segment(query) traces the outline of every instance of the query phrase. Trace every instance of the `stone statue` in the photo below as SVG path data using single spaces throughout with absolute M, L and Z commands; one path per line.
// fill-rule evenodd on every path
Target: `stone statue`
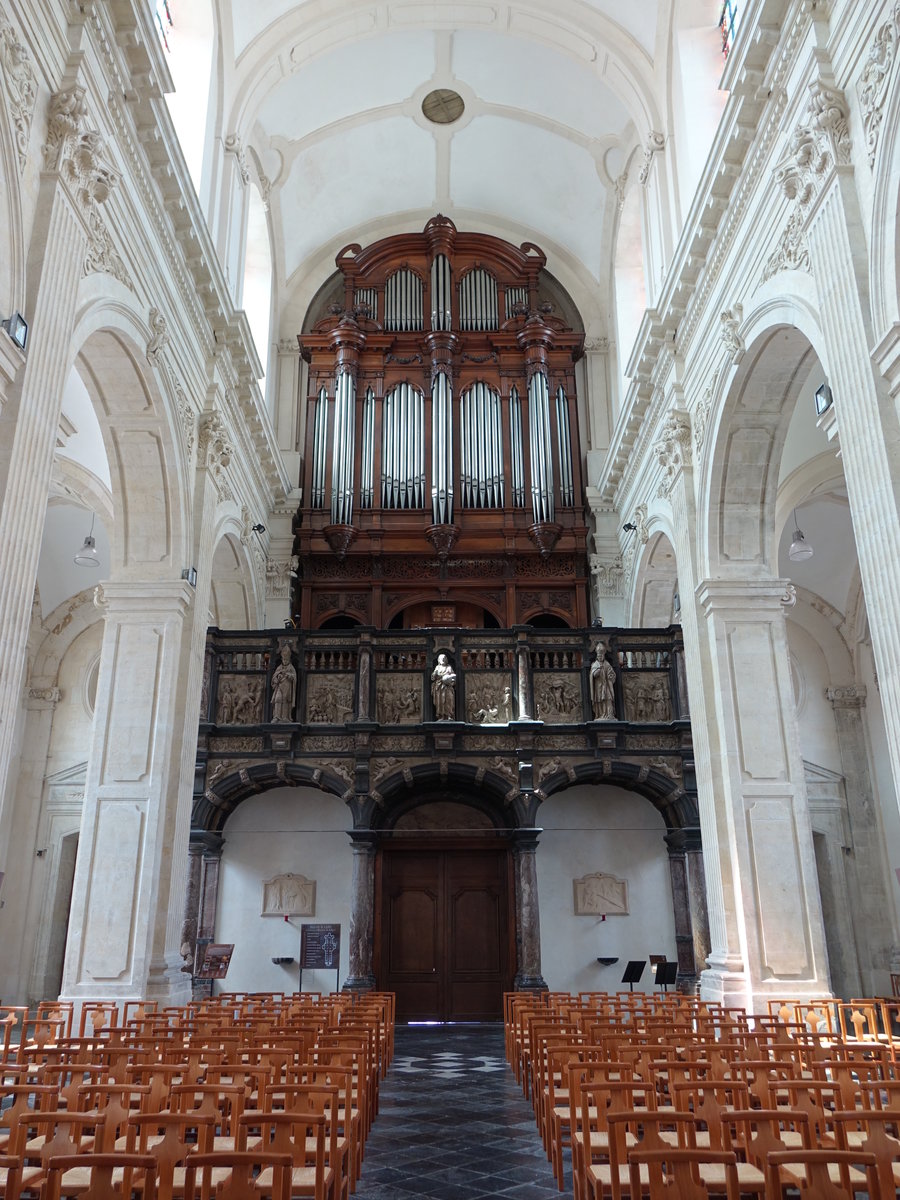
M 456 674 L 445 653 L 441 652 L 438 656 L 437 661 L 431 676 L 431 691 L 435 720 L 454 720 L 456 715 Z
M 590 671 L 590 685 L 593 720 L 615 720 L 615 668 L 606 658 L 606 645 L 601 642 L 596 646 L 596 656 Z
M 283 644 L 281 650 L 281 663 L 274 672 L 272 678 L 272 722 L 287 722 L 292 720 L 296 695 L 297 673 L 292 661 L 290 648 L 287 644 Z

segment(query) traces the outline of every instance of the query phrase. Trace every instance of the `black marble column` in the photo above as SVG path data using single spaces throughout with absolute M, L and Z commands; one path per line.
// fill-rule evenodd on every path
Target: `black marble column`
M 349 948 L 349 973 L 342 990 L 364 991 L 373 989 L 376 985 L 373 960 L 375 896 L 375 868 L 376 834 L 369 830 L 355 830 L 350 833 L 353 857 L 352 862 L 350 937 Z
M 215 939 L 215 931 L 221 858 L 225 840 L 218 834 L 203 831 L 191 833 L 192 844 L 196 841 L 201 848 L 199 887 L 199 900 L 197 920 L 195 970 L 204 947 Z M 208 998 L 212 993 L 212 980 L 195 978 L 193 984 L 193 999 Z
M 515 830 L 512 835 L 512 848 L 515 876 L 516 938 L 517 968 L 514 983 L 515 990 L 547 989 L 547 985 L 541 974 L 540 913 L 537 884 L 536 853 L 540 831 L 532 828 Z
M 677 990 L 692 995 L 696 990 L 710 950 L 710 938 L 706 899 L 702 849 L 699 829 L 676 829 L 666 834 L 672 888 L 678 968 Z

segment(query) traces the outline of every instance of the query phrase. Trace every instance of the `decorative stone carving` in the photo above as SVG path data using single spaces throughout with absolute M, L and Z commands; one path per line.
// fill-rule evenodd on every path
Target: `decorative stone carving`
M 654 154 L 663 150 L 665 145 L 665 134 L 651 130 L 648 134 L 643 150 L 639 175 L 639 181 L 642 186 L 647 186 Z
M 250 182 L 251 176 L 248 160 L 242 142 L 236 133 L 231 133 L 224 138 L 224 147 L 227 152 L 234 154 L 237 162 L 242 183 L 247 186 Z
M 20 170 L 24 168 L 27 158 L 28 143 L 37 94 L 37 78 L 24 46 L 18 42 L 14 28 L 4 14 L 0 11 L 0 64 L 2 68 L 9 111 L 14 130 Z
M 92 273 L 101 273 L 110 274 L 131 291 L 135 291 L 133 283 L 125 265 L 115 248 L 110 235 L 97 208 L 91 207 L 88 214 L 89 239 L 84 261 L 82 274 L 86 276 Z
M 540 784 L 546 779 L 558 773 L 562 772 L 566 769 L 558 757 L 554 757 L 541 765 L 537 773 L 537 782 Z
M 605 354 L 609 352 L 611 343 L 609 336 L 598 336 L 598 337 L 586 339 L 584 345 L 584 353 L 588 354 L 592 353 Z
M 627 881 L 602 872 L 595 872 L 573 881 L 575 915 L 605 916 L 610 915 L 627 915 L 629 911 L 627 893 Z
M 63 156 L 68 142 L 76 138 L 87 113 L 84 88 L 77 85 L 56 93 L 51 97 L 48 114 L 48 124 L 46 141 L 43 147 L 44 167 L 46 171 L 55 171 L 61 168 Z
M 514 783 L 518 783 L 518 775 L 512 763 L 508 760 L 499 755 L 497 755 L 487 763 L 487 767 L 492 773 L 501 775 Z
M 692 422 L 694 434 L 694 452 L 699 458 L 705 438 L 706 430 L 712 406 L 712 402 L 718 380 L 718 369 L 716 369 L 709 385 L 692 411 Z
M 352 737 L 336 735 L 308 735 L 303 738 L 302 745 L 303 752 L 314 753 L 318 752 L 331 753 L 352 753 L 355 749 L 355 743 Z
M 746 350 L 746 344 L 738 329 L 743 317 L 743 305 L 737 304 L 731 308 L 720 312 L 720 320 L 721 324 L 720 335 L 723 344 L 735 364 L 739 362 Z
M 255 736 L 236 736 L 234 737 L 217 737 L 210 739 L 209 750 L 216 753 L 250 753 L 254 752 L 261 753 L 264 747 L 262 738 Z
M 542 673 L 536 675 L 534 681 L 534 693 L 536 717 L 548 723 L 570 723 L 582 720 L 581 706 L 582 702 L 579 676 L 571 673 Z
M 280 655 L 281 661 L 273 673 L 271 683 L 271 713 L 273 722 L 289 722 L 293 720 L 297 683 L 297 672 L 292 662 L 290 646 L 285 642 L 281 647 Z
M 825 688 L 826 697 L 834 707 L 851 708 L 860 708 L 865 707 L 867 691 L 864 685 L 848 684 Z
M 671 707 L 667 674 L 660 672 L 623 672 L 623 692 L 627 719 L 634 722 L 667 722 L 671 720 Z
M 802 205 L 797 205 L 791 215 L 776 249 L 767 260 L 762 277 L 763 283 L 782 270 L 798 270 L 813 274 L 808 243 L 805 233 L 805 213 Z
M 168 345 L 170 339 L 167 329 L 167 322 L 165 318 L 157 308 L 152 307 L 149 312 L 149 323 L 152 333 L 146 348 L 146 357 L 149 364 L 154 366 L 161 351 Z
M 404 767 L 404 760 L 393 756 L 377 759 L 372 759 L 370 765 L 370 773 L 371 777 L 376 783 L 388 776 L 395 773 Z
M 616 179 L 614 183 L 614 190 L 615 194 L 617 211 L 621 213 L 624 207 L 628 177 L 628 172 L 624 171 Z
M 616 719 L 615 704 L 615 691 L 616 671 L 606 657 L 607 648 L 605 642 L 599 642 L 596 647 L 595 658 L 590 670 L 590 685 L 593 720 L 611 721 Z
M 261 676 L 238 675 L 220 675 L 218 686 L 216 724 L 223 725 L 256 724 L 262 720 L 263 680 Z
M 343 724 L 352 719 L 353 712 L 352 677 L 342 678 L 314 676 L 308 679 L 307 692 L 307 723 Z
M 664 498 L 668 498 L 677 477 L 682 468 L 691 463 L 691 432 L 690 417 L 686 411 L 672 408 L 667 414 L 662 427 L 660 439 L 654 444 L 654 451 L 663 470 L 663 475 L 658 494 Z
M 786 608 L 793 608 L 797 602 L 797 593 L 795 585 L 787 583 L 784 592 L 780 599 L 781 604 Z
M 198 452 L 201 463 L 212 475 L 220 500 L 226 501 L 234 498 L 226 474 L 233 452 L 233 448 L 222 413 L 216 411 L 201 414 L 199 434 Z
M 269 209 L 272 185 L 272 181 L 268 178 L 262 170 L 258 170 L 257 174 L 259 191 L 263 206 L 267 212 Z
M 59 687 L 54 686 L 50 687 L 40 688 L 31 687 L 27 690 L 26 701 L 28 707 L 34 707 L 41 706 L 54 707 L 59 702 L 61 693 Z
M 677 749 L 680 744 L 679 735 L 675 734 L 639 734 L 627 735 L 625 743 L 627 749 Z
M 513 696 L 508 673 L 479 673 L 468 676 L 466 680 L 466 721 L 473 724 L 508 724 L 513 718 Z
M 348 784 L 352 784 L 354 780 L 354 774 L 351 763 L 346 760 L 340 759 L 324 759 L 319 762 L 321 769 L 326 770 L 342 779 Z
M 442 652 L 437 655 L 437 661 L 431 674 L 431 693 L 435 720 L 456 720 L 456 685 L 457 677 L 454 667 L 449 661 L 446 654 Z
M 262 916 L 282 916 L 286 915 L 315 916 L 316 882 L 304 876 L 288 873 L 275 876 L 263 882 Z
M 422 720 L 422 681 L 418 676 L 398 674 L 389 676 L 379 675 L 376 686 L 376 720 L 382 724 L 399 724 L 416 723 Z
M 599 555 L 590 555 L 589 564 L 596 598 L 620 597 L 623 593 L 624 570 L 621 558 L 616 558 L 610 562 Z
M 266 585 L 266 595 L 268 599 L 279 600 L 290 599 L 290 580 L 296 574 L 299 564 L 298 556 L 293 556 L 286 561 L 267 559 L 265 567 Z
M 178 415 L 188 461 L 192 460 L 194 451 L 197 429 L 196 414 L 178 379 L 173 378 L 172 383 Z
M 888 19 L 879 27 L 868 53 L 865 65 L 856 86 L 861 110 L 866 147 L 870 168 L 874 167 L 883 115 L 883 108 L 887 97 L 900 29 L 900 3 L 895 3 Z

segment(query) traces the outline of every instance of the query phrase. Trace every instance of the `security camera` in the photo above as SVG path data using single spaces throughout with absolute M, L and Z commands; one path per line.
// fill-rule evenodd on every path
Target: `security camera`
M 264 533 L 266 530 L 265 524 L 257 523 L 252 526 L 252 530 L 259 534 Z
M 623 531 L 627 532 L 631 532 L 636 531 L 637 527 L 634 523 L 630 522 L 626 522 L 622 527 Z

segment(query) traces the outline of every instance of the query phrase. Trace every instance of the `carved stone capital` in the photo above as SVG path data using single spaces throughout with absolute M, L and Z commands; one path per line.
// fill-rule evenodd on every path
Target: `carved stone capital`
M 250 183 L 251 175 L 247 156 L 241 140 L 236 133 L 231 133 L 224 138 L 224 146 L 227 151 L 235 156 L 242 181 L 245 186 Z
M 663 470 L 663 478 L 659 490 L 659 495 L 665 498 L 669 496 L 678 475 L 686 465 L 691 464 L 691 424 L 689 415 L 685 410 L 671 409 L 667 414 L 662 427 L 660 439 L 654 444 L 654 451 Z
M 618 597 L 624 595 L 624 569 L 622 560 L 618 557 L 611 561 L 600 555 L 594 554 L 588 559 L 596 597 Z
M 665 135 L 660 132 L 651 130 L 648 134 L 643 150 L 639 175 L 639 183 L 645 187 L 648 181 L 654 154 L 663 150 L 665 145 Z
M 277 560 L 267 559 L 265 568 L 266 582 L 266 595 L 268 599 L 279 600 L 288 599 L 290 594 L 290 579 L 296 572 L 299 562 L 298 557 L 294 556 L 288 560 Z
M 867 691 L 864 685 L 849 684 L 825 688 L 825 695 L 835 708 L 854 708 L 859 709 L 865 707 Z
M 60 699 L 61 694 L 59 687 L 53 686 L 51 687 L 41 688 L 29 687 L 26 694 L 26 708 L 30 710 L 42 710 L 55 708 Z

